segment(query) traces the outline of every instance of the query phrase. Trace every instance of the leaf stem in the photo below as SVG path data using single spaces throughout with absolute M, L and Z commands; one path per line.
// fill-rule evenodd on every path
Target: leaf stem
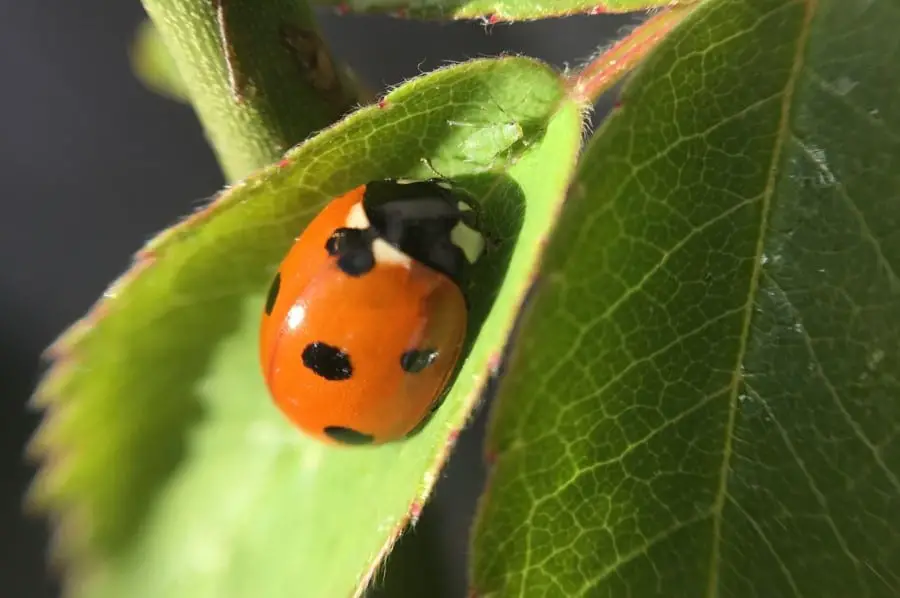
M 600 96 L 611 88 L 626 74 L 635 68 L 667 35 L 671 30 L 693 11 L 699 3 L 689 3 L 670 7 L 654 15 L 617 43 L 591 60 L 586 66 L 569 77 L 570 96 L 577 101 L 587 104 L 593 104 Z
M 186 86 L 194 107 L 227 178 L 232 181 L 242 178 L 254 170 L 278 160 L 285 150 L 306 138 L 311 133 L 333 122 L 358 101 L 348 76 L 339 70 L 318 32 L 312 11 L 303 0 L 142 0 L 144 6 L 170 51 Z

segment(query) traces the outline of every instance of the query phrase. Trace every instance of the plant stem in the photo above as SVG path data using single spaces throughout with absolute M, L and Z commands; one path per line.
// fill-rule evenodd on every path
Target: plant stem
M 285 150 L 303 140 L 313 132 L 332 123 L 353 106 L 356 100 L 352 87 L 336 66 L 318 33 L 312 11 L 302 0 L 143 0 L 144 7 L 167 45 L 185 83 L 195 109 L 228 180 L 234 181 L 263 166 L 278 160 Z
M 627 36 L 608 49 L 597 56 L 583 68 L 569 77 L 570 94 L 575 99 L 586 104 L 593 104 L 600 96 L 611 88 L 626 74 L 632 70 L 665 38 L 667 34 L 696 8 L 699 2 L 671 7 L 654 15 L 635 29 Z

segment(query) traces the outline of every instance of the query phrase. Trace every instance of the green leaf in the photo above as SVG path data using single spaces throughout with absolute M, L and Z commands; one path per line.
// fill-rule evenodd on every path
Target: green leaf
M 893 597 L 900 594 L 900 72 L 900 6 L 892 0 L 709 0 L 676 28 L 633 76 L 616 110 L 587 149 L 545 260 L 496 404 L 488 445 L 495 461 L 474 539 L 473 580 L 477 596 L 652 597 Z
M 57 342 L 58 362 L 37 396 L 49 414 L 32 447 L 46 460 L 32 493 L 37 502 L 58 513 L 60 552 L 73 563 L 68 584 L 81 596 L 95 598 L 286 596 L 349 596 L 368 580 L 409 519 L 417 516 L 459 431 L 475 404 L 508 334 L 573 169 L 581 134 L 581 108 L 564 98 L 561 77 L 540 63 L 520 57 L 468 62 L 411 81 L 291 151 L 285 159 L 225 191 L 212 205 L 151 241 L 138 256 L 134 266 L 83 321 Z M 257 341 L 264 296 L 279 262 L 303 227 L 330 198 L 375 178 L 433 176 L 423 158 L 478 197 L 494 246 L 473 277 L 467 358 L 443 407 L 419 435 L 406 442 L 374 447 L 330 448 L 302 436 L 281 415 L 266 392 L 258 364 Z
M 180 101 L 185 102 L 189 100 L 188 92 L 171 54 L 150 20 L 142 22 L 136 33 L 130 56 L 133 70 L 143 84 L 156 93 Z
M 555 0 L 548 2 L 541 0 L 336 0 L 316 0 L 315 4 L 334 7 L 339 14 L 358 13 L 390 13 L 395 16 L 425 19 L 444 19 L 451 20 L 484 19 L 492 23 L 510 21 L 520 21 L 564 17 L 579 14 L 593 14 L 637 12 L 673 5 L 672 0 Z M 700 0 L 685 0 L 677 4 L 691 4 Z

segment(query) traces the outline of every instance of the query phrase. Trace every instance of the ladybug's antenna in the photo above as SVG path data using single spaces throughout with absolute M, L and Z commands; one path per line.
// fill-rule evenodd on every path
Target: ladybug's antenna
M 470 201 L 467 199 L 464 203 L 468 206 L 473 217 L 473 221 L 468 222 L 467 224 L 476 230 L 480 230 L 483 223 L 483 218 L 480 205 L 475 201 Z M 436 169 L 430 159 L 422 156 L 421 162 L 427 166 L 437 177 L 443 181 L 449 181 L 451 180 Z M 445 184 L 441 184 L 441 186 L 450 190 L 450 188 Z M 469 193 L 465 194 L 471 197 Z
M 436 176 L 437 178 L 444 179 L 449 179 L 437 170 L 433 165 L 430 159 L 422 156 L 421 160 Z

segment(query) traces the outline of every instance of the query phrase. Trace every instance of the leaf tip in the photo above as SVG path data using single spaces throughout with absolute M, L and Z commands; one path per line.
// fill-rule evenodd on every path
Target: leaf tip
M 66 359 L 81 342 L 89 331 L 91 327 L 89 323 L 90 314 L 87 316 L 83 317 L 71 325 L 50 344 L 43 352 L 42 357 L 46 361 L 58 362 Z M 91 311 L 92 312 L 100 305 L 96 305 Z
M 26 407 L 30 410 L 37 411 L 43 411 L 58 402 L 64 393 L 64 389 L 68 386 L 77 370 L 76 361 L 70 352 L 60 352 L 52 357 L 53 362 L 49 369 L 38 382 L 34 391 L 27 401 Z M 46 349 L 45 354 L 45 359 L 51 359 L 47 354 L 51 349 Z
M 39 510 L 49 510 L 61 502 L 73 469 L 73 457 L 58 450 L 59 446 L 59 430 L 64 426 L 59 417 L 47 417 L 27 445 L 25 450 L 27 458 L 40 459 L 41 465 L 26 493 L 26 502 Z

